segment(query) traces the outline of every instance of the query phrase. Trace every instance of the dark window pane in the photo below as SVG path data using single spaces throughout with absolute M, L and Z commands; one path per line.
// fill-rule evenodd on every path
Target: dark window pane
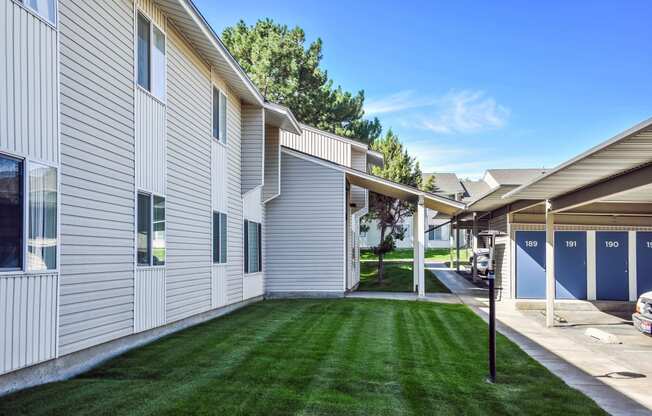
M 150 49 L 150 22 L 140 14 L 138 14 L 138 39 L 137 43 L 138 53 L 138 61 L 137 76 L 138 84 L 149 91 L 150 89 L 150 62 L 151 58 Z
M 153 254 L 153 265 L 164 265 L 166 257 L 166 242 L 165 219 L 165 198 L 157 196 L 153 196 L 154 203 L 153 234 L 152 246 Z
M 217 212 L 213 212 L 213 238 L 212 242 L 213 248 L 213 263 L 220 263 L 220 214 Z
M 248 234 L 249 230 L 248 223 L 249 223 L 246 219 L 244 222 L 244 271 L 245 273 L 249 273 L 249 241 Z
M 220 113 L 219 109 L 220 103 L 220 95 L 219 91 L 215 88 L 213 88 L 213 97 L 212 104 L 213 116 L 212 125 L 213 137 L 219 140 L 220 138 Z
M 150 256 L 151 250 L 150 240 L 151 229 L 150 231 L 151 221 L 151 200 L 149 195 L 138 193 L 138 204 L 137 245 L 137 261 L 139 265 L 150 265 Z
M 28 236 L 28 255 L 27 260 L 28 270 L 51 270 L 56 268 L 57 243 L 57 172 L 55 168 L 42 166 L 37 164 L 30 164 L 28 187 L 29 185 Z
M 0 269 L 22 269 L 22 246 L 23 248 L 22 235 L 23 222 L 22 209 L 23 201 L 22 162 L 12 159 L 0 156 Z
M 258 251 L 258 272 L 262 271 L 262 228 L 261 224 L 257 224 L 258 230 L 257 237 L 258 235 L 258 247 L 257 245 Z
M 220 232 L 220 257 L 221 263 L 227 263 L 227 229 L 228 231 L 227 224 L 227 215 L 223 213 L 219 215 L 221 219 Z

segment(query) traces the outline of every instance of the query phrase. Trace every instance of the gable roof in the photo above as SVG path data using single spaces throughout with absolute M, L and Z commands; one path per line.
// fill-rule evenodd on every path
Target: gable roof
M 284 110 L 274 107 L 279 105 L 268 102 L 257 88 L 237 61 L 232 55 L 201 13 L 192 0 L 156 0 L 156 4 L 160 9 L 183 35 L 185 39 L 202 57 L 210 66 L 215 68 L 223 77 L 227 85 L 246 103 L 263 107 L 267 111 L 275 111 L 282 119 L 273 122 L 280 127 L 284 125 L 295 131 L 301 131 L 290 110 L 281 106 Z
M 469 201 L 474 199 L 482 195 L 490 190 L 491 188 L 485 181 L 481 180 L 471 180 L 467 179 L 461 181 L 462 186 L 465 190 L 463 201 Z
M 460 193 L 464 193 L 464 189 L 461 184 L 459 179 L 455 173 L 443 172 L 437 172 L 433 173 L 423 173 L 423 179 L 425 183 L 430 177 L 434 176 L 435 189 L 433 192 L 437 194 L 443 194 L 452 195 Z
M 543 169 L 490 169 L 486 171 L 484 179 L 491 187 L 509 185 L 521 185 L 539 176 L 545 175 L 546 169 L 542 168 Z M 495 181 L 495 184 L 491 183 Z
M 652 162 L 652 118 L 649 118 L 575 157 L 561 164 L 544 175 L 535 178 L 511 192 L 508 196 L 523 199 L 549 199 L 588 186 L 593 183 L 609 179 Z

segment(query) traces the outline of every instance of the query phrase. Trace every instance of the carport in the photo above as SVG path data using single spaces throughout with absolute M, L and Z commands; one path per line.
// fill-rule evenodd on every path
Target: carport
M 425 258 L 426 236 L 426 209 L 433 211 L 438 218 L 452 218 L 457 214 L 463 211 L 465 207 L 464 203 L 427 192 L 366 173 L 350 168 L 343 168 L 346 175 L 346 179 L 349 183 L 379 194 L 414 203 L 417 207 L 412 224 L 413 230 L 420 230 L 420 232 L 413 232 L 413 287 L 419 296 L 425 296 Z
M 652 119 L 649 119 L 566 162 L 536 179 L 504 194 L 508 221 L 518 223 L 545 223 L 544 230 L 521 230 L 515 232 L 515 254 L 516 298 L 546 298 L 546 325 L 554 326 L 554 299 L 577 299 L 635 301 L 639 293 L 652 289 Z

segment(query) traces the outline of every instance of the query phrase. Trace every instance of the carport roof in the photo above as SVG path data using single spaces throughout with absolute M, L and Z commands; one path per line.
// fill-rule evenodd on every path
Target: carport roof
M 538 200 L 551 199 L 588 186 L 595 183 L 607 180 L 652 162 L 652 117 L 573 158 L 565 162 L 541 176 L 505 194 L 504 199 L 529 199 Z
M 398 183 L 324 159 L 302 152 L 282 146 L 282 151 L 287 154 L 325 166 L 329 168 L 338 170 L 344 173 L 349 183 L 369 190 L 384 195 L 403 200 L 415 200 L 422 199 L 426 208 L 430 209 L 449 216 L 453 216 L 463 211 L 465 207 L 464 203 L 441 196 L 426 192 L 416 188 Z

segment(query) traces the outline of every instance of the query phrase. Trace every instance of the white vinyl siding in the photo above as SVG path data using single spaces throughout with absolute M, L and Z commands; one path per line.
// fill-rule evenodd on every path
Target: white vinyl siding
M 345 278 L 345 194 L 343 173 L 315 163 L 282 153 L 281 195 L 268 203 L 265 210 L 266 230 L 264 235 L 266 252 L 265 257 L 266 292 L 319 291 L 342 292 Z
M 61 253 L 59 353 L 65 354 L 133 333 L 134 261 L 134 170 L 135 166 L 133 72 L 134 34 L 133 5 L 128 1 L 100 2 L 88 0 L 60 0 L 61 96 Z
M 255 187 L 263 184 L 263 164 L 264 142 L 264 114 L 263 109 L 248 105 L 243 105 L 242 110 L 242 194 L 246 193 Z
M 350 186 L 350 203 L 357 205 L 351 208 L 351 212 L 354 213 L 367 208 L 367 190 L 363 188 L 353 185 Z M 351 167 L 362 172 L 366 172 L 367 162 L 367 152 L 356 148 L 352 148 L 351 153 Z
M 136 123 L 135 127 L 137 163 L 136 178 L 138 190 L 139 189 L 165 196 L 166 180 L 165 170 L 166 166 L 166 106 L 141 89 L 136 87 L 135 96 Z
M 135 281 L 134 312 L 134 332 L 138 332 L 160 326 L 165 324 L 165 268 L 138 268 L 136 271 Z
M 58 120 L 57 49 L 57 31 L 25 8 L 13 1 L 3 1 L 0 5 L 0 32 L 0 55 L 2 59 L 0 66 L 0 151 L 6 151 L 16 155 L 27 156 L 35 160 L 56 164 L 59 162 Z
M 282 130 L 281 133 L 281 145 L 327 160 L 349 167 L 351 167 L 351 144 L 317 132 L 311 129 L 303 129 L 302 135 L 298 135 Z
M 56 327 L 57 315 L 56 311 L 58 278 L 57 274 L 31 274 L 26 276 L 16 275 L 0 276 L 0 374 L 4 373 L 54 358 L 56 354 Z
M 264 176 L 263 197 L 263 201 L 266 201 L 276 196 L 280 193 L 280 131 L 277 127 L 267 125 L 265 128 L 265 133 Z
M 211 170 L 211 94 L 210 73 L 208 69 L 171 25 L 167 30 L 168 40 L 167 156 L 167 239 L 168 249 L 166 279 L 166 321 L 171 322 L 211 309 L 211 241 L 212 237 Z

